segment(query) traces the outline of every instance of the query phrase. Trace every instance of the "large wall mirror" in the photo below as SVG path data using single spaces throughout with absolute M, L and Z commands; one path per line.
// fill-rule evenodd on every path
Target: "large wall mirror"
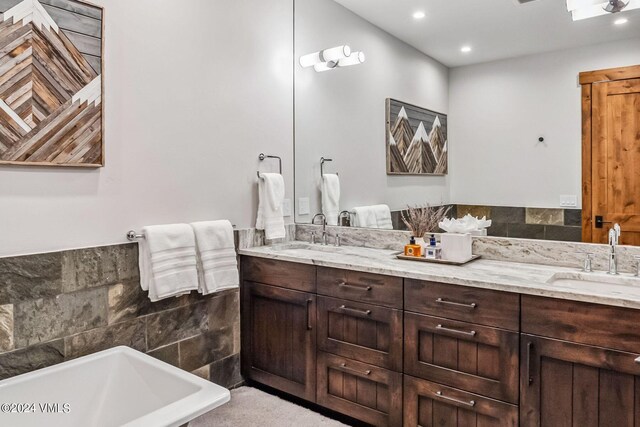
M 552 240 L 605 242 L 610 223 L 621 223 L 623 244 L 640 244 L 640 26 L 640 4 L 632 0 L 624 11 L 610 14 L 594 1 L 536 0 L 524 2 L 513 0 L 454 1 L 341 0 L 295 0 L 295 214 L 297 223 L 309 223 L 328 206 L 329 224 L 405 229 L 400 213 L 411 205 L 447 206 L 451 217 L 476 216 L 493 220 L 488 235 Z M 367 220 L 364 213 L 388 206 L 390 221 Z M 604 68 L 615 71 L 587 74 Z

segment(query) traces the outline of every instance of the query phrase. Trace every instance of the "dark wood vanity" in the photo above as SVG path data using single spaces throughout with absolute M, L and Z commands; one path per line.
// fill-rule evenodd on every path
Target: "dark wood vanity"
M 365 273 L 242 256 L 242 368 L 244 377 L 376 426 L 580 426 L 640 426 L 640 342 L 640 310 L 636 310 Z

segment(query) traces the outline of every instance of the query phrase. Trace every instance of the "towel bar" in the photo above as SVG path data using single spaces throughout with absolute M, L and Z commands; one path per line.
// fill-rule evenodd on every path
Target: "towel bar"
M 134 230 L 130 230 L 126 235 L 127 239 L 128 240 L 132 242 L 142 239 L 146 239 L 145 238 L 144 234 L 138 233 Z M 236 229 L 236 225 L 232 225 L 232 226 L 234 230 Z
M 260 161 L 263 161 L 268 158 L 271 159 L 277 159 L 279 162 L 279 172 L 282 176 L 282 161 L 281 157 L 277 156 L 269 155 L 265 155 L 264 153 L 260 153 L 259 158 Z M 260 173 L 258 170 L 257 174 L 258 178 L 261 178 Z
M 323 168 L 325 162 L 333 162 L 333 159 L 329 158 L 327 158 L 321 157 L 320 161 L 321 171 L 321 178 L 323 178 L 324 174 Z M 339 175 L 337 172 L 336 175 Z

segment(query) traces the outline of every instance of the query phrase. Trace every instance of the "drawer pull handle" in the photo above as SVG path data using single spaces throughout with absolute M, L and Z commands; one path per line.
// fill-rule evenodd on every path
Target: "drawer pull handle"
M 352 288 L 360 290 L 370 291 L 372 290 L 372 286 L 362 285 L 358 285 L 348 284 L 347 282 L 343 281 L 342 281 L 338 283 L 339 288 L 340 287 L 343 287 Z
M 363 315 L 369 316 L 373 313 L 372 312 L 371 310 L 362 310 L 348 307 L 344 305 L 342 305 L 338 308 L 344 311 L 351 312 Z
M 470 407 L 474 407 L 476 403 L 474 400 L 468 401 L 468 402 L 445 396 L 441 391 L 437 391 L 435 394 L 440 398 L 444 400 L 446 400 L 459 404 Z
M 452 301 L 449 301 L 442 298 L 438 298 L 434 301 L 441 304 L 445 304 L 457 307 L 461 307 L 470 309 L 474 309 L 478 306 L 477 305 L 476 303 L 469 303 L 471 304 L 464 303 L 460 303 Z
M 474 337 L 477 333 L 477 332 L 473 330 L 468 332 L 450 328 L 442 326 L 441 324 L 438 324 L 436 328 L 436 329 L 447 332 L 457 334 Z
M 348 367 L 346 363 L 341 363 L 340 366 L 341 367 L 343 371 L 350 372 L 354 373 L 358 375 L 362 375 L 369 376 L 372 372 L 371 370 L 361 371 L 356 370 Z

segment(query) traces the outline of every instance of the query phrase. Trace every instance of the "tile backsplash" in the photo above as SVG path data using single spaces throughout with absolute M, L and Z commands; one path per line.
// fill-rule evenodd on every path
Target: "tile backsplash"
M 152 303 L 140 288 L 136 244 L 128 244 L 5 258 L 0 259 L 0 380 L 119 345 L 125 345 L 226 386 L 231 387 L 241 382 L 239 363 L 240 342 L 239 291 L 235 290 L 204 297 L 196 293 Z

